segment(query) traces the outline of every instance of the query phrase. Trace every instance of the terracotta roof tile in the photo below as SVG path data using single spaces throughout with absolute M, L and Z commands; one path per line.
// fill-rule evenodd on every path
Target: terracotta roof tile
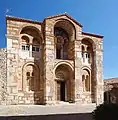
M 104 82 L 106 84 L 113 84 L 118 83 L 118 78 L 108 78 L 110 79 L 105 79 Z
M 83 32 L 82 33 L 83 35 L 87 35 L 100 38 L 103 38 L 104 36 L 91 33 Z
M 54 16 L 50 16 L 45 18 L 45 19 L 49 19 L 58 17 L 65 16 L 67 17 L 77 24 L 81 27 L 83 27 L 79 22 L 74 19 L 69 15 L 66 13 L 62 14 L 58 14 Z
M 30 19 L 26 19 L 17 17 L 11 16 L 6 16 L 6 20 L 10 20 L 22 22 L 26 22 L 36 24 L 42 24 L 42 22 L 36 21 Z
M 32 19 L 26 19 L 12 16 L 6 16 L 6 20 L 10 20 L 22 22 L 26 22 L 36 24 L 42 24 L 43 22 L 31 20 Z M 62 14 L 58 14 L 54 16 L 50 16 L 45 18 L 44 21 L 47 19 L 49 19 L 57 17 L 66 16 L 67 17 L 77 24 L 81 27 L 83 27 L 83 26 L 69 15 L 66 13 Z M 82 34 L 96 37 L 101 38 L 103 38 L 103 36 L 90 33 L 84 32 L 82 32 Z

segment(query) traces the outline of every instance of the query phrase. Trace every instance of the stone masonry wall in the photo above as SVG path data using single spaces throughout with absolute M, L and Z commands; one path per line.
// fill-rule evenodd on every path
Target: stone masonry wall
M 103 75 L 103 42 L 101 38 L 97 38 L 92 36 L 87 35 L 83 35 L 82 39 L 83 38 L 89 38 L 94 41 L 93 44 L 94 57 L 93 55 L 94 59 L 94 65 L 92 69 L 93 69 L 92 80 L 93 78 L 92 85 L 92 92 L 93 90 L 92 96 L 96 103 L 98 105 L 102 103 L 103 103 L 104 97 L 104 90 Z
M 1 70 L 3 71 L 7 71 L 7 82 L 8 99 L 7 104 L 34 104 L 34 100 L 33 99 L 38 96 L 37 100 L 40 96 L 40 101 L 51 104 L 56 104 L 57 100 L 57 83 L 55 79 L 55 71 L 58 66 L 64 64 L 72 68 L 73 74 L 74 72 L 71 82 L 72 80 L 73 87 L 71 93 L 73 99 L 76 103 L 83 104 L 87 104 L 92 103 L 91 97 L 92 97 L 91 93 L 89 94 L 83 92 L 82 77 L 82 71 L 83 67 L 87 67 L 92 69 L 91 66 L 82 63 L 81 49 L 82 39 L 87 38 L 94 42 L 95 47 L 94 48 L 94 60 L 93 72 L 92 77 L 93 75 L 92 82 L 92 88 L 94 92 L 94 101 L 98 104 L 102 103 L 103 101 L 103 81 L 102 76 L 103 72 L 102 68 L 103 63 L 102 59 L 103 53 L 102 43 L 102 39 L 98 37 L 94 37 L 90 35 L 84 35 L 82 31 L 82 27 L 68 17 L 64 15 L 55 17 L 47 19 L 46 19 L 40 24 L 38 24 L 34 22 L 30 23 L 26 21 L 25 22 L 21 20 L 20 22 L 16 20 L 7 20 L 7 70 L 6 70 L 4 65 L 3 65 Z M 30 54 L 29 52 L 25 52 L 25 54 L 22 50 L 22 47 L 20 35 L 22 28 L 27 27 L 27 25 L 29 30 L 31 26 L 32 27 L 39 30 L 43 40 L 42 49 L 41 48 L 42 53 L 40 57 L 37 58 L 39 59 L 32 57 L 34 56 L 29 56 Z M 73 34 L 72 30 L 75 31 L 74 37 L 72 37 L 69 48 L 70 48 L 68 57 L 69 56 L 70 60 L 68 60 L 56 59 L 55 41 L 54 30 L 55 25 L 57 22 L 61 22 L 58 25 L 62 27 L 67 28 L 68 33 L 72 33 Z M 35 94 L 31 92 L 29 92 L 23 91 L 23 82 L 24 78 L 23 77 L 24 73 L 23 72 L 23 67 L 28 63 L 36 63 L 38 67 L 41 71 L 40 76 L 40 90 Z M 2 90 L 0 94 L 4 93 L 5 88 L 2 89 L 2 84 L 6 82 L 3 82 L 3 79 L 0 79 L 2 81 L 1 88 Z M 1 55 L 5 53 L 6 52 L 1 51 L 0 53 Z M 3 62 L 5 55 L 4 57 L 0 59 Z M 63 24 L 62 24 L 61 20 L 64 20 Z M 6 81 L 6 78 L 4 78 L 4 81 Z M 43 25 L 43 30 L 42 28 Z
M 5 48 L 1 48 L 0 51 L 0 104 L 6 104 L 7 92 L 6 94 L 7 90 L 6 92 L 7 77 L 6 70 L 7 72 L 6 63 L 6 49 Z
M 7 104 L 34 104 L 34 99 L 36 99 L 40 102 L 42 102 L 43 93 L 42 76 L 41 77 L 42 73 L 41 70 L 42 70 L 41 66 L 42 66 L 41 60 L 41 56 L 36 57 L 32 56 L 34 55 L 34 53 L 31 57 L 32 51 L 22 51 L 22 45 L 20 37 L 20 33 L 23 27 L 24 28 L 26 26 L 30 26 L 35 28 L 39 30 L 41 30 L 41 25 L 37 24 L 31 24 L 31 23 L 15 21 L 11 20 L 7 20 L 7 87 L 8 97 Z M 23 79 L 24 81 L 23 74 L 23 67 L 28 63 L 33 65 L 33 64 L 37 65 L 37 66 L 40 70 L 40 77 L 39 75 L 40 83 L 40 90 L 36 92 L 26 92 L 23 88 Z M 26 79 L 25 80 L 26 82 Z

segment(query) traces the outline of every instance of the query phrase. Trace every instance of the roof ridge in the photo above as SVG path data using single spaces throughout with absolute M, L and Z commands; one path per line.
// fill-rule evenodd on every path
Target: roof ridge
M 62 13 L 58 14 L 45 17 L 48 18 L 57 17 L 61 15 L 67 15 L 67 13 Z
M 71 20 L 77 24 L 81 27 L 83 27 L 80 23 L 71 16 L 65 12 L 66 13 L 58 14 L 46 17 L 45 19 L 49 19 L 62 16 L 64 15 L 71 19 Z

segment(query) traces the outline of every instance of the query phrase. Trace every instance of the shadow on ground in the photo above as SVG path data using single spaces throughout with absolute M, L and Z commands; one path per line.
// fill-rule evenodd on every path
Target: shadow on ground
M 80 113 L 76 114 L 65 114 L 51 115 L 42 115 L 28 116 L 0 116 L 0 120 L 92 120 L 92 118 L 91 113 Z

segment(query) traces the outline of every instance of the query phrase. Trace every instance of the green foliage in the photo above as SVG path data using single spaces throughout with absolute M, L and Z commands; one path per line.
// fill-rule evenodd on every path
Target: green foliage
M 96 120 L 118 120 L 118 105 L 112 103 L 108 104 L 109 103 L 106 103 L 102 104 L 96 107 L 96 108 L 92 113 L 93 119 Z

